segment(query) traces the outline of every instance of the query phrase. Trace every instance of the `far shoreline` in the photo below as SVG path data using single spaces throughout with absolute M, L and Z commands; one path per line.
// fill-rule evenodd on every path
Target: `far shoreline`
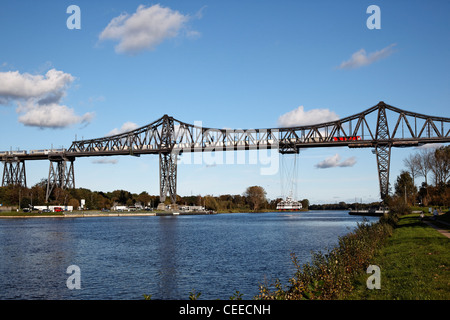
M 208 212 L 197 212 L 193 211 L 189 212 L 177 211 L 162 211 L 140 212 L 105 212 L 94 210 L 96 211 L 80 211 L 61 213 L 44 214 L 21 212 L 0 212 L 0 219 L 45 218 L 71 218 L 94 217 L 132 217 L 155 216 L 167 216 L 190 215 L 210 215 L 223 214 L 244 213 L 248 213 L 287 212 L 308 212 L 309 210 L 302 209 L 298 211 L 287 211 L 265 210 L 259 210 L 255 211 L 249 210 L 244 211 L 236 210 L 231 211 L 225 210 L 212 213 Z
M 119 212 L 115 213 L 103 213 L 100 211 L 93 212 L 85 212 L 63 213 L 49 214 L 45 214 L 31 213 L 33 214 L 25 213 L 13 213 L 8 215 L 4 213 L 5 214 L 0 214 L 0 219 L 29 218 L 66 218 L 89 217 L 101 217 L 124 216 L 155 216 L 156 214 L 155 212 L 147 213 L 123 213 Z

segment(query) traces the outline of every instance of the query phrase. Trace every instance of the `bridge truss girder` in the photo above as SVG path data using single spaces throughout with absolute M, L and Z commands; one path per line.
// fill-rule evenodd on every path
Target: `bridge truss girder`
M 407 111 L 379 102 L 378 104 L 360 113 L 345 118 L 320 124 L 293 127 L 258 129 L 220 129 L 203 127 L 182 122 L 166 115 L 150 124 L 126 133 L 95 139 L 73 141 L 67 153 L 76 157 L 139 154 L 158 154 L 174 150 L 180 153 L 185 152 L 224 151 L 258 149 L 278 149 L 282 153 L 292 153 L 302 148 L 344 146 L 352 148 L 368 147 L 375 148 L 379 143 L 389 141 L 393 147 L 415 146 L 427 143 L 441 143 L 450 142 L 450 118 L 429 116 Z M 382 135 L 383 126 L 389 123 L 393 130 Z M 375 117 L 378 110 L 379 118 Z

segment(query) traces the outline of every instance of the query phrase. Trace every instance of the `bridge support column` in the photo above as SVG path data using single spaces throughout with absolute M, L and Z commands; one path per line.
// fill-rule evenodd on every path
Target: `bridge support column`
M 50 161 L 49 176 L 48 176 L 46 196 L 46 202 L 47 202 L 54 188 L 58 188 L 65 189 L 75 188 L 74 167 L 73 163 L 75 158 L 68 159 L 64 157 L 61 157 L 56 159 L 49 159 Z
M 389 193 L 389 178 L 390 164 L 391 146 L 389 130 L 386 113 L 386 110 L 384 102 L 380 102 L 379 105 L 377 122 L 376 137 L 377 144 L 376 145 L 375 152 L 377 156 L 378 173 L 379 177 L 380 191 L 381 200 L 385 201 Z
M 168 194 L 170 198 L 172 204 L 176 204 L 177 170 L 177 153 L 159 153 L 160 175 L 160 203 L 164 203 Z
M 25 160 L 19 160 L 16 158 L 7 158 L 3 160 L 4 166 L 2 182 L 2 186 L 14 185 L 24 187 L 26 187 Z
M 384 201 L 389 193 L 389 179 L 390 163 L 391 145 L 381 145 L 376 147 L 375 151 L 377 156 L 377 162 L 379 179 L 380 191 L 380 195 L 382 200 Z

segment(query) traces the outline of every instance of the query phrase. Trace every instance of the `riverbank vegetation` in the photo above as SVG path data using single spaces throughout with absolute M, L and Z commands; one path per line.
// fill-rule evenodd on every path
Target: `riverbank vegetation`
M 151 195 L 144 191 L 138 194 L 123 190 L 117 190 L 110 192 L 94 191 L 84 188 L 80 188 L 65 190 L 58 188 L 54 189 L 47 204 L 45 200 L 47 183 L 47 179 L 42 179 L 41 181 L 30 188 L 11 186 L 0 187 L 0 203 L 3 207 L 24 208 L 39 205 L 54 205 L 71 206 L 76 210 L 80 205 L 83 198 L 85 202 L 85 207 L 94 210 L 109 209 L 115 205 L 121 205 L 130 207 L 139 204 L 145 207 L 149 207 L 156 208 L 160 202 L 160 197 L 155 195 Z M 267 198 L 264 188 L 257 186 L 249 186 L 243 194 L 228 194 L 217 196 L 210 195 L 182 196 L 177 195 L 177 205 L 202 206 L 208 210 L 212 210 L 218 212 L 252 212 L 275 211 L 277 203 L 282 199 L 278 198 L 272 200 Z M 307 199 L 303 199 L 301 202 L 304 209 L 308 210 L 309 202 Z M 166 204 L 171 202 L 167 197 Z
M 415 204 L 421 204 L 424 206 L 444 206 L 448 207 L 450 204 L 450 146 L 444 146 L 436 149 L 428 148 L 420 149 L 415 153 L 409 155 L 404 161 L 405 168 L 398 177 L 394 185 L 395 189 L 393 197 L 401 198 L 406 203 L 411 206 Z M 419 187 L 417 187 L 417 178 L 422 178 L 423 180 Z

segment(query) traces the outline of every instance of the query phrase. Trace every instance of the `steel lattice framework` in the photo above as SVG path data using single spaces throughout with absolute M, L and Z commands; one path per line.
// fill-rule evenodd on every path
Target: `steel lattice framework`
M 391 147 L 391 143 L 383 143 L 383 141 L 389 141 L 389 131 L 388 120 L 386 114 L 386 109 L 382 107 L 378 109 L 378 114 L 376 134 L 376 139 L 378 143 L 375 148 L 375 153 L 377 156 L 377 161 L 379 178 L 380 190 L 380 195 L 383 200 L 388 193 L 389 183 L 389 176 Z
M 14 155 L 21 163 L 25 160 L 49 159 L 58 163 L 71 161 L 70 170 L 64 181 L 73 181 L 73 184 L 62 182 L 62 174 L 57 174 L 60 178 L 55 179 L 51 169 L 49 175 L 49 187 L 58 186 L 63 188 L 74 187 L 73 159 L 78 157 L 154 154 L 159 154 L 160 164 L 160 198 L 163 202 L 168 194 L 172 202 L 176 201 L 177 155 L 186 152 L 201 152 L 270 149 L 277 149 L 281 154 L 298 153 L 301 148 L 326 147 L 373 148 L 377 159 L 381 198 L 384 199 L 388 193 L 389 185 L 389 166 L 392 147 L 408 147 L 431 143 L 450 143 L 450 118 L 425 115 L 396 108 L 381 101 L 376 105 L 364 111 L 342 119 L 313 125 L 281 128 L 253 129 L 222 129 L 208 128 L 183 122 L 166 115 L 147 125 L 125 133 L 94 139 L 73 141 L 70 149 L 44 152 L 24 152 Z M 6 178 L 4 170 L 3 184 L 19 184 L 22 175 Z M 5 170 L 12 165 L 11 152 L 2 153 Z
M 64 156 L 60 155 L 54 155 L 49 157 L 50 163 L 49 173 L 47 182 L 46 199 L 47 203 L 52 191 L 55 187 L 63 189 L 68 189 L 75 188 L 74 167 L 73 163 L 76 158 L 68 158 Z
M 26 183 L 25 164 L 24 160 L 20 160 L 16 157 L 12 156 L 4 157 L 3 156 L 4 166 L 2 182 L 2 186 L 14 185 L 24 187 L 26 187 Z

